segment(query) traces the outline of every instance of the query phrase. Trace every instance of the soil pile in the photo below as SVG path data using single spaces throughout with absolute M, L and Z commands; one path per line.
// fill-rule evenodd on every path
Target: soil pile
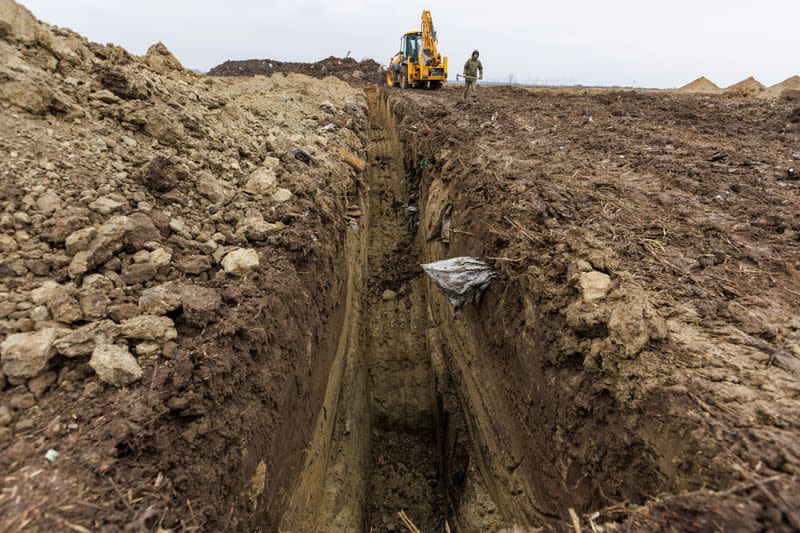
M 800 76 L 795 75 L 787 79 L 780 83 L 771 86 L 768 90 L 771 95 L 778 96 L 782 95 L 785 91 L 800 91 Z
M 765 86 L 753 77 L 751 76 L 748 78 L 726 88 L 724 93 L 731 95 L 747 95 L 759 93 L 765 90 Z
M 700 77 L 694 81 L 684 86 L 679 89 L 680 91 L 689 92 L 697 92 L 708 93 L 719 92 L 720 88 L 715 84 L 709 80 L 705 77 Z
M 800 76 L 796 75 L 787 79 L 780 83 L 773 86 L 772 88 L 784 90 L 800 90 Z
M 334 76 L 349 82 L 373 84 L 379 77 L 381 65 L 373 60 L 365 59 L 360 62 L 351 57 L 341 58 L 331 56 L 327 58 L 314 63 L 284 62 L 267 59 L 258 60 L 254 59 L 249 60 L 227 61 L 211 69 L 208 74 L 212 76 L 249 76 L 262 75 L 269 76 L 276 73 L 299 73 L 318 78 Z
M 294 424 L 291 431 L 275 431 L 277 420 L 297 418 L 298 402 L 286 398 L 314 396 L 307 388 L 317 372 L 325 373 L 326 329 L 341 290 L 340 263 L 347 205 L 356 173 L 339 155 L 364 152 L 367 109 L 364 95 L 338 79 L 317 80 L 296 74 L 265 80 L 224 80 L 200 77 L 184 69 L 163 44 L 154 45 L 143 58 L 115 46 L 93 44 L 73 32 L 39 23 L 27 10 L 10 0 L 0 0 L 0 429 L 0 466 L 4 473 L 0 507 L 0 530 L 61 530 L 74 523 L 96 530 L 205 527 L 220 530 L 226 520 L 246 528 L 253 513 L 276 499 L 280 476 L 268 462 L 274 445 L 290 451 L 305 444 L 303 422 Z M 263 499 L 239 497 L 250 488 Z M 200 498 L 207 502 L 188 510 Z

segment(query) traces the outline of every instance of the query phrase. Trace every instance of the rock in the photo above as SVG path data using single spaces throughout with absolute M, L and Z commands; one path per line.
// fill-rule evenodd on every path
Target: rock
M 140 379 L 143 373 L 141 368 L 135 359 L 126 348 L 111 344 L 105 344 L 97 347 L 93 352 L 89 364 L 95 371 L 101 380 L 118 387 L 122 387 L 130 384 Z
M 55 353 L 54 343 L 56 339 L 57 333 L 55 328 L 48 328 L 35 332 L 14 334 L 7 337 L 0 345 L 0 358 L 2 362 L 2 371 L 6 376 L 14 378 L 31 378 L 36 376 L 46 369 L 49 362 Z
M 178 308 L 182 305 L 182 295 L 180 286 L 176 283 L 170 282 L 143 291 L 139 300 L 139 307 L 144 314 L 155 315 L 163 315 Z
M 237 235 L 245 237 L 248 241 L 264 241 L 268 236 L 277 232 L 285 227 L 283 223 L 268 223 L 261 218 L 254 217 L 242 219 L 237 226 Z
M 43 214 L 47 215 L 51 214 L 62 206 L 62 201 L 60 197 L 54 193 L 50 192 L 44 192 L 36 201 L 36 206 Z
M 29 315 L 31 320 L 35 322 L 40 322 L 48 320 L 51 318 L 48 308 L 44 305 L 43 305 L 32 308 Z
M 277 174 L 277 172 L 281 165 L 280 159 L 270 156 L 265 156 L 261 165 L 261 168 L 267 169 Z
M 137 176 L 148 188 L 157 193 L 164 193 L 170 191 L 188 178 L 189 174 L 185 166 L 168 157 L 158 156 L 139 172 Z M 157 138 L 166 136 L 163 131 L 150 133 Z M 170 143 L 170 139 L 163 139 L 166 144 Z M 156 114 L 157 120 L 164 120 Z M 154 128 L 155 125 L 148 124 L 149 128 Z
M 181 259 L 176 263 L 175 268 L 184 273 L 187 274 L 197 275 L 210 269 L 212 265 L 209 257 L 204 255 L 190 255 Z
M 135 346 L 134 349 L 137 355 L 146 356 L 153 356 L 158 354 L 161 350 L 161 346 L 159 343 L 152 341 L 143 341 Z
M 144 131 L 163 145 L 176 148 L 181 146 L 184 141 L 186 133 L 185 128 L 170 109 L 163 106 L 157 106 L 147 110 L 145 114 L 145 120 Z M 164 192 L 171 189 L 161 189 L 153 187 L 153 191 Z M 183 176 L 175 175 L 181 180 L 186 178 L 188 174 Z M 168 182 L 162 182 L 163 185 Z M 177 185 L 176 181 L 173 186 Z
M 87 320 L 104 318 L 106 316 L 108 307 L 110 300 L 102 290 L 92 289 L 85 289 L 79 292 L 79 303 L 84 316 Z
M 45 304 L 49 300 L 54 289 L 61 286 L 57 282 L 50 280 L 48 280 L 39 287 L 35 289 L 31 292 L 32 302 L 38 305 Z
M 124 204 L 108 197 L 101 197 L 89 204 L 89 208 L 96 212 L 104 215 L 108 215 L 122 207 Z
M 359 80 L 364 78 L 364 72 L 360 70 L 354 70 L 352 73 L 352 77 L 355 79 Z
M 12 410 L 8 406 L 4 405 L 0 405 L 0 427 L 6 427 L 12 422 L 14 418 Z
M 197 179 L 197 191 L 215 204 L 227 204 L 233 197 L 235 193 L 231 188 L 215 178 L 209 172 L 202 172 Z
M 272 195 L 272 199 L 276 202 L 280 203 L 284 203 L 292 198 L 292 192 L 287 189 L 283 188 L 278 188 L 274 194 Z
M 28 387 L 31 393 L 33 393 L 36 399 L 40 399 L 44 394 L 57 380 L 58 376 L 56 372 L 52 371 L 48 371 L 32 379 L 28 383 Z
M 115 322 L 119 323 L 139 315 L 140 311 L 138 305 L 131 303 L 125 303 L 123 304 L 113 305 L 109 307 L 108 316 Z
M 153 279 L 158 274 L 155 268 L 151 263 L 136 263 L 124 266 L 122 276 L 126 283 L 130 285 L 143 284 Z
M 185 232 L 187 228 L 186 223 L 182 219 L 178 218 L 174 218 L 169 221 L 169 228 L 173 231 L 180 234 Z
M 18 246 L 16 240 L 12 237 L 8 235 L 0 234 L 0 252 L 5 253 L 12 253 L 18 250 Z
M 170 264 L 173 255 L 163 248 L 157 248 L 151 252 L 149 259 L 150 264 L 157 270 Z
M 16 303 L 9 301 L 2 301 L 0 304 L 0 319 L 4 319 L 16 311 Z
M 241 276 L 245 275 L 255 268 L 259 266 L 259 260 L 258 253 L 253 249 L 236 249 L 225 256 L 221 263 L 226 273 Z
M 181 302 L 183 307 L 183 315 L 187 322 L 194 326 L 203 327 L 209 322 L 216 320 L 218 311 L 222 304 L 222 300 L 220 295 L 215 289 L 202 287 L 198 285 L 182 285 L 180 289 Z
M 149 262 L 150 256 L 150 252 L 147 250 L 141 250 L 135 253 L 131 258 L 134 263 L 144 263 Z
M 97 233 L 86 252 L 85 262 L 89 270 L 96 268 L 107 261 L 124 246 L 125 238 L 126 234 L 134 229 L 134 224 L 128 216 L 117 216 L 110 219 L 99 228 Z M 80 253 L 73 258 L 73 264 L 80 254 Z
M 588 272 L 582 272 L 578 278 L 577 285 L 585 301 L 589 301 L 604 298 L 607 294 L 611 287 L 611 279 L 607 274 L 593 270 Z
M 30 408 L 36 404 L 36 400 L 33 394 L 29 392 L 25 391 L 26 392 L 17 392 L 12 394 L 8 399 L 8 404 L 12 409 L 19 410 L 24 410 Z
M 104 67 L 100 67 L 97 71 L 96 75 L 99 82 L 107 89 L 111 91 L 116 95 L 128 99 L 146 99 L 149 94 L 146 81 L 141 77 L 119 69 Z
M 141 212 L 131 213 L 128 218 L 132 225 L 125 235 L 125 244 L 128 251 L 133 252 L 145 249 L 147 243 L 154 242 L 160 242 L 162 238 L 162 233 L 158 230 L 150 216 Z
M 70 278 L 75 279 L 89 271 L 88 251 L 80 251 L 75 254 L 68 268 L 68 274 Z
M 273 169 L 261 167 L 251 174 L 245 186 L 244 190 L 249 193 L 255 195 L 264 195 L 271 194 L 275 189 L 277 182 L 277 177 Z
M 179 61 L 169 50 L 163 43 L 159 42 L 150 47 L 144 57 L 145 63 L 154 71 L 161 74 L 167 74 L 171 71 L 181 72 L 185 72 L 185 70 Z
M 68 255 L 73 256 L 78 252 L 87 250 L 92 240 L 97 233 L 97 229 L 92 226 L 75 231 L 65 239 L 65 247 Z
M 100 101 L 109 104 L 114 104 L 120 102 L 120 98 L 110 91 L 105 89 L 99 91 L 91 93 L 89 96 L 90 99 Z
M 67 357 L 74 357 L 86 355 L 90 355 L 99 344 L 111 344 L 118 335 L 118 326 L 110 320 L 104 320 L 93 322 L 74 330 L 67 335 L 57 340 L 54 345 L 59 353 Z
M 37 21 L 30 11 L 15 1 L 3 0 L 0 3 L 0 24 L 4 29 L 3 36 L 17 41 L 21 44 L 28 46 L 37 45 L 39 29 L 39 25 Z
M 53 289 L 47 302 L 47 306 L 54 320 L 68 324 L 81 320 L 83 317 L 83 313 L 80 304 L 66 287 L 59 285 Z
M 83 278 L 82 289 L 99 290 L 105 292 L 111 291 L 114 287 L 114 283 L 108 278 L 100 274 L 93 274 Z
M 166 341 L 177 338 L 177 332 L 174 326 L 172 319 L 163 316 L 147 315 L 142 315 L 126 320 L 120 326 L 120 332 L 122 336 L 129 339 L 152 340 Z
M 388 289 L 382 293 L 382 300 L 384 301 L 388 301 L 393 300 L 396 298 L 397 294 L 396 292 Z

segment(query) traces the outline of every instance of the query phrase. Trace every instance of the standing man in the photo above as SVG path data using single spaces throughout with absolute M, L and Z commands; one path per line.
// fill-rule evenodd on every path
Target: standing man
M 470 58 L 466 62 L 464 66 L 463 75 L 465 79 L 465 85 L 464 100 L 467 100 L 471 94 L 474 102 L 478 99 L 475 93 L 477 81 L 482 80 L 483 72 L 482 62 L 479 59 L 479 50 L 474 50 Z

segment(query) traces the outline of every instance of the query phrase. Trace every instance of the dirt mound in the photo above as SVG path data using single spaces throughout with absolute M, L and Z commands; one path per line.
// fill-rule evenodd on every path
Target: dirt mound
M 753 77 L 751 75 L 750 77 L 724 89 L 726 93 L 737 94 L 750 94 L 759 93 L 765 90 L 765 86 Z
M 800 76 L 796 75 L 787 79 L 780 83 L 773 85 L 770 89 L 793 90 L 800 90 Z
M 720 87 L 715 84 L 709 80 L 705 77 L 701 77 L 684 86 L 679 89 L 680 91 L 689 92 L 716 92 L 720 91 Z
M 141 59 L 118 47 L 93 44 L 73 32 L 39 23 L 26 9 L 10 0 L 0 0 L 0 257 L 0 461 L 4 489 L 0 495 L 0 530 L 152 530 L 160 528 L 224 530 L 226 521 L 249 531 L 253 513 L 277 500 L 292 479 L 281 468 L 300 461 L 320 392 L 311 385 L 327 377 L 331 346 L 344 275 L 340 268 L 356 171 L 341 160 L 340 150 L 364 155 L 367 102 L 362 92 L 335 78 L 319 80 L 295 74 L 257 81 L 205 78 L 185 70 L 164 45 L 157 44 Z M 267 464 L 275 448 L 283 449 L 284 465 Z M 294 420 L 288 430 L 279 429 L 279 420 Z M 263 495 L 252 501 L 241 493 Z
M 773 96 L 780 96 L 785 93 L 794 92 L 800 91 L 800 76 L 795 75 L 779 83 L 769 87 L 768 92 Z
M 247 76 L 264 75 L 269 76 L 276 73 L 299 73 L 318 78 L 334 76 L 350 82 L 369 83 L 374 83 L 381 69 L 381 65 L 373 60 L 365 59 L 360 62 L 351 57 L 341 58 L 332 56 L 314 63 L 284 62 L 267 59 L 258 60 L 254 59 L 249 60 L 227 61 L 211 69 L 208 74 L 212 76 Z

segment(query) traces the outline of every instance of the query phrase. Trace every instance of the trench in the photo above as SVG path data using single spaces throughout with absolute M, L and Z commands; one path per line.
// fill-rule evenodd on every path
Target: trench
M 342 332 L 330 370 L 324 399 L 295 484 L 290 488 L 278 531 L 328 531 L 371 532 L 408 531 L 400 512 L 420 531 L 496 531 L 506 525 L 483 480 L 482 466 L 471 451 L 469 420 L 463 415 L 456 386 L 446 371 L 444 326 L 436 326 L 429 300 L 432 289 L 419 266 L 426 254 L 425 239 L 421 237 L 418 180 L 401 143 L 385 93 L 373 91 L 370 96 L 370 134 L 366 178 L 352 202 L 361 215 L 350 222 L 346 242 L 347 284 Z

